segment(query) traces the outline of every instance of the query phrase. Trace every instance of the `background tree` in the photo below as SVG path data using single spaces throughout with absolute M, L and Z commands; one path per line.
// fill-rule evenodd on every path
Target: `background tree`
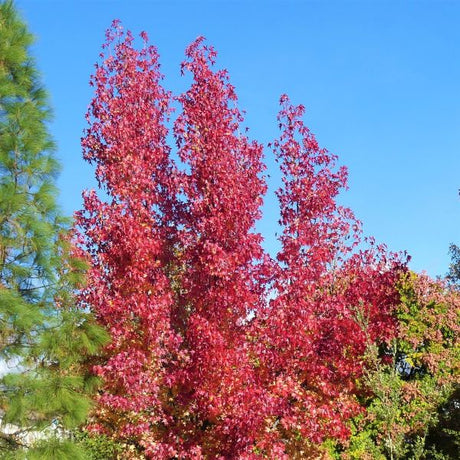
M 449 247 L 449 253 L 451 257 L 451 261 L 448 272 L 446 277 L 449 283 L 453 285 L 459 285 L 460 281 L 460 248 L 456 245 L 452 243 Z
M 17 14 L 12 1 L 0 3 L 0 359 L 4 370 L 0 385 L 0 457 L 5 458 L 83 458 L 80 450 L 66 439 L 65 430 L 82 423 L 90 406 L 90 399 L 85 395 L 94 379 L 83 374 L 81 364 L 89 353 L 93 353 L 108 337 L 91 320 L 89 315 L 76 307 L 73 292 L 81 283 L 85 262 L 75 254 L 69 239 L 69 221 L 63 217 L 56 203 L 57 192 L 54 183 L 59 166 L 53 154 L 54 146 L 47 129 L 50 113 L 45 92 L 41 86 L 29 49 L 33 39 Z
M 361 383 L 370 390 L 366 398 L 367 413 L 355 419 L 350 445 L 339 458 L 385 458 L 396 459 L 411 458 L 418 459 L 427 458 L 458 459 L 460 434 L 455 416 L 458 411 L 458 380 L 460 360 L 460 298 L 458 292 L 450 288 L 444 282 L 431 280 L 427 275 L 407 273 L 400 282 L 401 303 L 395 313 L 397 324 L 397 334 L 392 341 L 390 347 L 383 351 L 387 362 L 381 360 L 378 349 L 374 346 L 368 349 L 368 364 Z

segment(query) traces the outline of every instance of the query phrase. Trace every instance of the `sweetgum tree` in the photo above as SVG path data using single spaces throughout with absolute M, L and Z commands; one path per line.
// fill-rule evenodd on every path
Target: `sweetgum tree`
M 116 23 L 107 36 L 106 50 L 115 41 L 120 40 L 92 79 L 97 92 L 89 113 L 91 127 L 83 140 L 85 157 L 97 165 L 96 176 L 109 198 L 108 202 L 102 201 L 92 192 L 85 195 L 85 212 L 79 214 L 79 222 L 83 230 L 92 264 L 89 276 L 91 281 L 81 295 L 81 302 L 90 308 L 108 331 L 112 339 L 105 351 L 105 359 L 95 370 L 105 381 L 104 391 L 98 401 L 99 409 L 96 415 L 109 432 L 113 432 L 118 439 L 129 441 L 133 447 L 166 457 L 173 454 L 171 441 L 167 440 L 168 426 L 171 422 L 172 396 L 171 371 L 189 358 L 181 348 L 183 339 L 174 319 L 179 265 L 175 263 L 176 254 L 180 251 L 176 223 L 179 204 L 176 199 L 178 187 L 178 176 L 169 157 L 170 148 L 166 144 L 167 131 L 164 125 L 169 109 L 170 95 L 161 88 L 156 50 L 146 45 L 140 52 L 133 48 L 130 33 L 124 39 Z
M 89 127 L 83 139 L 84 157 L 96 166 L 96 176 L 107 197 L 103 200 L 92 191 L 85 194 L 85 207 L 78 215 L 82 239 L 91 262 L 88 286 L 81 293 L 81 304 L 91 310 L 113 338 L 93 370 L 105 380 L 89 427 L 123 444 L 123 458 L 306 458 L 317 454 L 318 446 L 327 439 L 346 439 L 349 434 L 347 420 L 362 410 L 355 395 L 357 378 L 361 375 L 364 352 L 369 343 L 383 343 L 393 336 L 392 312 L 398 300 L 394 284 L 404 266 L 397 257 L 372 244 L 367 250 L 357 250 L 361 230 L 351 211 L 336 204 L 335 198 L 346 183 L 346 169 L 334 167 L 336 158 L 320 147 L 302 122 L 303 108 L 292 106 L 284 95 L 280 115 L 281 138 L 273 143 L 284 179 L 278 194 L 281 206 L 282 250 L 273 260 L 261 248 L 262 237 L 254 231 L 266 189 L 263 175 L 262 146 L 241 133 L 242 117 L 236 106 L 237 97 L 226 72 L 214 70 L 215 51 L 200 38 L 187 48 L 182 70 L 192 75 L 190 90 L 175 98 L 162 88 L 157 53 L 142 33 L 143 48 L 135 49 L 133 37 L 116 22 L 108 33 L 101 59 L 91 83 L 96 89 L 88 115 Z M 172 131 L 176 149 L 168 145 L 168 124 L 173 103 L 180 107 Z
M 288 452 L 289 458 L 314 456 L 316 447 L 328 438 L 343 440 L 349 436 L 348 418 L 361 411 L 355 395 L 357 390 L 355 383 L 362 370 L 362 357 L 370 343 L 384 344 L 392 337 L 394 323 L 391 315 L 399 297 L 394 286 L 403 267 L 397 255 L 387 255 L 384 247 L 376 247 L 371 239 L 368 249 L 353 252 L 360 239 L 360 226 L 350 209 L 338 206 L 335 199 L 341 188 L 346 186 L 347 170 L 335 167 L 336 157 L 320 147 L 311 132 L 302 124 L 303 106 L 292 106 L 286 96 L 282 96 L 279 118 L 282 135 L 274 144 L 275 153 L 281 165 L 283 187 L 277 192 L 281 208 L 281 249 L 273 270 L 273 285 L 276 295 L 256 320 L 258 328 L 257 341 L 258 357 L 267 379 L 264 386 L 275 403 L 268 418 L 270 422 L 265 431 L 271 434 L 266 455 L 272 455 L 272 443 L 276 438 L 277 446 L 276 457 L 281 458 L 283 452 Z

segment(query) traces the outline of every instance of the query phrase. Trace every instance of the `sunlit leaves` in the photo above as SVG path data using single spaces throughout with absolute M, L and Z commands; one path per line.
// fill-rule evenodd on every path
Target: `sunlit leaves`
M 279 119 L 282 137 L 273 143 L 284 181 L 278 193 L 281 209 L 281 251 L 274 261 L 261 249 L 262 237 L 254 229 L 266 190 L 262 146 L 241 134 L 243 118 L 237 107 L 237 96 L 226 71 L 215 69 L 216 52 L 201 36 L 188 47 L 181 71 L 192 76 L 191 88 L 175 99 L 163 88 L 157 53 L 142 33 L 143 49 L 137 51 L 133 37 L 116 22 L 110 30 L 92 82 L 96 92 L 88 114 L 89 127 L 82 142 L 85 158 L 96 165 L 96 177 L 107 196 L 104 200 L 91 191 L 85 194 L 85 209 L 79 213 L 80 235 L 91 265 L 88 286 L 81 293 L 81 304 L 91 309 L 113 338 L 93 370 L 105 381 L 90 428 L 106 434 L 125 446 L 127 458 L 144 455 L 148 458 L 292 458 L 299 453 L 305 457 L 317 455 L 320 443 L 329 438 L 345 440 L 349 434 L 347 420 L 361 411 L 355 382 L 362 375 L 364 354 L 369 343 L 385 343 L 395 335 L 393 313 L 398 300 L 395 282 L 404 268 L 403 260 L 371 242 L 359 250 L 360 226 L 349 209 L 339 206 L 335 200 L 347 181 L 346 169 L 336 166 L 337 157 L 322 149 L 302 121 L 303 108 L 292 106 L 283 95 Z M 174 102 L 180 107 L 172 129 L 176 150 L 168 142 L 168 119 Z

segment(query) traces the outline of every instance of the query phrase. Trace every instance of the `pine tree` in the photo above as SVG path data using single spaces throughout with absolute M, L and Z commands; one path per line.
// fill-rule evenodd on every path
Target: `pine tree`
M 3 370 L 0 382 L 0 458 L 83 458 L 79 449 L 66 439 L 67 430 L 84 422 L 91 401 L 86 394 L 95 380 L 82 374 L 82 362 L 106 340 L 105 333 L 93 323 L 87 313 L 78 309 L 73 301 L 73 292 L 83 280 L 85 261 L 76 254 L 70 241 L 69 220 L 64 218 L 56 202 L 55 179 L 59 169 L 59 164 L 53 154 L 55 147 L 47 128 L 50 115 L 46 93 L 42 88 L 34 62 L 28 51 L 33 38 L 19 17 L 12 1 L 0 3 L 0 362 Z

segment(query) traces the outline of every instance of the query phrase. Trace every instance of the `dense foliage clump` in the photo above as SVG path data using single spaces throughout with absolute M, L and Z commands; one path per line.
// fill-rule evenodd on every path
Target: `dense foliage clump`
M 394 314 L 400 301 L 396 283 L 405 269 L 404 260 L 372 242 L 362 248 L 360 226 L 349 209 L 337 205 L 336 197 L 347 181 L 347 169 L 336 167 L 336 157 L 319 147 L 312 133 L 302 124 L 303 106 L 295 107 L 283 95 L 279 120 L 281 137 L 272 143 L 284 180 L 278 193 L 281 209 L 281 249 L 275 260 L 262 250 L 262 236 L 254 231 L 266 189 L 261 145 L 242 134 L 242 116 L 236 105 L 237 97 L 225 71 L 213 69 L 216 53 L 201 37 L 188 47 L 182 69 L 192 75 L 191 89 L 175 98 L 163 88 L 156 49 L 148 45 L 145 33 L 143 48 L 136 50 L 133 37 L 116 22 L 108 32 L 104 52 L 92 81 L 96 93 L 88 112 L 89 127 L 83 139 L 84 157 L 96 166 L 96 176 L 107 197 L 103 200 L 92 191 L 85 195 L 85 209 L 78 214 L 82 238 L 91 261 L 90 284 L 81 292 L 80 303 L 91 310 L 113 338 L 95 372 L 105 380 L 90 427 L 126 446 L 125 456 L 136 458 L 304 458 L 318 453 L 326 439 L 345 441 L 350 435 L 349 420 L 363 411 L 358 387 L 368 346 L 389 344 L 396 334 Z M 169 144 L 168 121 L 174 100 L 181 107 L 172 129 L 177 151 Z

